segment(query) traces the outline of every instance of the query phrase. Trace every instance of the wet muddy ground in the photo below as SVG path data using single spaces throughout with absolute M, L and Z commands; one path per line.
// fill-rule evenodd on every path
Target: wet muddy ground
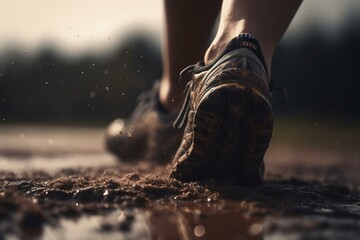
M 103 128 L 54 127 L 8 125 L 0 127 L 0 239 L 360 239 L 360 190 L 359 141 L 356 131 L 340 131 L 342 138 L 328 136 L 324 138 L 313 136 L 307 140 L 294 131 L 289 137 L 280 129 L 275 132 L 272 144 L 266 156 L 266 176 L 264 185 L 254 186 L 238 186 L 229 179 L 216 180 L 188 183 L 182 183 L 167 177 L 168 169 L 144 163 L 131 165 L 119 162 L 113 157 L 105 152 L 102 145 Z

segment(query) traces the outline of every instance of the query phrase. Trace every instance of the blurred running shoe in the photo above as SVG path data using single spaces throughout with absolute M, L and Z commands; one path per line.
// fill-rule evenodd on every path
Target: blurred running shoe
M 180 143 L 182 132 L 181 130 L 173 128 L 172 125 L 176 117 L 175 115 L 167 113 L 160 104 L 159 99 L 159 81 L 156 81 L 150 91 L 144 92 L 139 96 L 137 106 L 134 110 L 129 119 L 117 119 L 110 124 L 106 133 L 106 145 L 108 150 L 116 155 L 123 161 L 132 161 L 143 160 L 161 163 L 169 163 L 174 155 Z

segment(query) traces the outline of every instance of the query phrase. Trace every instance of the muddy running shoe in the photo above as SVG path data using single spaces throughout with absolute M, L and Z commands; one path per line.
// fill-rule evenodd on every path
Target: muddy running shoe
M 241 184 L 256 184 L 262 182 L 264 170 L 263 158 L 272 135 L 273 123 L 272 110 L 270 102 L 271 97 L 267 81 L 266 66 L 257 40 L 249 34 L 242 34 L 230 41 L 225 50 L 210 64 L 205 66 L 202 61 L 185 69 L 182 74 L 188 72 L 193 73 L 193 77 L 187 86 L 185 103 L 174 125 L 179 128 L 187 121 L 181 144 L 173 160 L 173 168 L 170 176 L 183 181 L 190 181 L 208 178 L 232 178 Z
M 149 92 L 145 92 L 140 95 L 138 99 L 138 103 L 130 118 L 126 120 L 122 119 L 117 119 L 110 124 L 106 133 L 106 145 L 108 150 L 118 156 L 121 160 L 126 161 L 145 160 L 160 163 L 166 163 L 170 162 L 180 143 L 182 132 L 178 129 L 174 129 L 172 126 L 176 116 L 165 112 L 165 111 L 159 102 L 159 82 L 157 81 Z

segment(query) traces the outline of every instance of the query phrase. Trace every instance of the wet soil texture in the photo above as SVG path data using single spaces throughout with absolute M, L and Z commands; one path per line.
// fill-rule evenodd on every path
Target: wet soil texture
M 102 147 L 102 129 L 97 129 L 14 126 L 0 128 L 0 239 L 257 239 L 360 239 L 360 199 L 359 154 L 354 152 L 336 150 L 327 150 L 302 146 L 294 146 L 275 141 L 266 156 L 266 176 L 264 184 L 255 186 L 238 186 L 230 179 L 211 179 L 199 182 L 184 183 L 168 178 L 168 168 L 156 166 L 146 163 L 126 164 L 119 161 L 105 152 Z

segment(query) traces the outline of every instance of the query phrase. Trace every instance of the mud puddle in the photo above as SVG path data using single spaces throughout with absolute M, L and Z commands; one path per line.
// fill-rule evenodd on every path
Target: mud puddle
M 325 185 L 319 182 L 310 182 L 293 179 L 285 180 L 269 179 L 261 186 L 237 186 L 231 179 L 216 180 L 188 183 L 183 183 L 166 177 L 167 168 L 159 167 L 152 167 L 146 164 L 138 165 L 123 165 L 116 167 L 79 168 L 65 169 L 51 173 L 37 171 L 18 173 L 1 171 L 0 192 L 0 239 L 166 239 L 340 239 L 352 239 L 360 235 L 359 229 L 360 221 L 360 200 L 358 192 L 342 186 Z
M 259 218 L 255 217 L 251 217 L 247 214 L 248 210 L 238 204 L 223 202 L 216 204 L 196 204 L 192 203 L 164 204 L 156 204 L 151 210 L 147 209 L 116 210 L 104 216 L 83 216 L 76 220 L 69 219 L 60 221 L 58 227 L 46 227 L 41 239 L 72 239 L 76 231 L 78 239 L 165 239 L 195 239 L 199 238 L 208 239 L 262 239 L 263 228 Z
M 346 152 L 314 149 L 310 148 L 292 147 L 283 143 L 277 143 L 266 155 L 266 179 L 263 185 L 255 186 L 238 186 L 229 179 L 211 180 L 189 183 L 182 183 L 167 177 L 169 169 L 165 167 L 157 167 L 144 163 L 133 165 L 121 163 L 106 153 L 101 146 L 103 129 L 48 128 L 44 132 L 42 128 L 14 126 L 1 129 L 0 140 L 0 240 L 15 239 L 45 240 L 51 239 L 215 239 L 360 239 L 360 174 L 359 155 Z

